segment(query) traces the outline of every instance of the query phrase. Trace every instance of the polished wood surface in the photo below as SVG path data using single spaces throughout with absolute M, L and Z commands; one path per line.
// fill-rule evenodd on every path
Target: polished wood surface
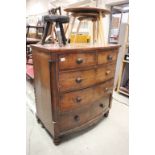
M 98 56 L 98 62 L 99 64 L 103 64 L 107 63 L 114 62 L 117 60 L 117 52 L 113 51 L 102 51 L 104 52 L 100 52 Z
M 63 10 L 67 12 L 78 13 L 97 13 L 102 12 L 102 14 L 110 14 L 110 11 L 106 9 L 99 8 L 95 7 L 69 7 L 71 8 L 67 8 Z
M 83 45 L 79 46 L 75 44 L 74 46 L 70 45 L 61 48 L 54 45 L 41 45 L 32 45 L 32 50 L 34 65 L 35 87 L 35 91 L 37 115 L 38 119 L 52 136 L 55 144 L 58 144 L 60 141 L 60 137 L 83 129 L 95 124 L 104 117 L 103 116 L 107 117 L 111 106 L 111 99 L 113 88 L 113 82 L 118 51 L 119 45 L 112 46 L 108 45 L 104 47 L 95 45 Z M 110 54 L 110 60 L 108 59 Z
M 109 101 L 109 97 L 105 98 L 107 97 L 103 98 L 99 101 L 92 105 L 90 106 L 92 107 L 89 106 L 84 109 L 78 109 L 74 110 L 74 112 L 67 113 L 65 114 L 61 114 L 60 119 L 60 123 L 59 121 L 60 127 L 60 131 L 63 131 L 78 127 L 85 123 L 101 114 L 102 114 L 108 109 L 109 109 L 108 105 Z
M 95 102 L 99 100 L 104 96 L 106 96 L 112 93 L 113 85 L 113 79 L 108 81 L 107 81 L 102 84 L 91 87 L 84 89 L 76 91 L 74 91 L 67 93 L 62 93 L 60 96 L 60 111 L 63 112 L 75 109 L 81 108 L 81 106 L 88 105 L 86 104 L 90 105 Z
M 41 52 L 50 53 L 69 53 L 73 52 L 74 53 L 89 52 L 93 52 L 93 50 L 115 50 L 116 48 L 116 50 L 121 46 L 118 44 L 105 44 L 104 46 L 101 44 L 95 43 L 97 44 L 85 43 L 87 44 L 83 43 L 79 43 L 75 44 L 75 43 L 73 44 L 67 44 L 66 46 L 60 47 L 59 44 L 47 44 L 43 45 L 39 44 L 35 45 L 32 45 L 33 49 L 36 49 Z
M 95 65 L 96 63 L 96 53 L 94 52 L 90 53 L 82 53 L 74 54 L 60 55 L 59 57 L 60 63 L 59 61 L 59 66 L 61 70 L 72 68 L 86 67 L 88 66 Z
M 114 78 L 115 64 L 113 64 L 111 65 L 99 67 L 96 69 L 92 69 L 80 71 L 64 72 L 63 72 L 59 74 L 59 86 L 60 92 L 66 91 L 70 91 L 75 90 L 82 88 L 85 88 L 89 86 L 103 82 L 112 78 L 113 76 Z

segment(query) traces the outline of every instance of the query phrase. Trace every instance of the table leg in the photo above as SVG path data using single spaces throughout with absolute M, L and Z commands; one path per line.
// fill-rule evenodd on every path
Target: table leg
M 75 43 L 77 35 L 78 35 L 80 27 L 82 22 L 80 20 L 77 28 L 77 31 L 75 35 L 73 43 Z
M 102 15 L 102 11 L 101 13 L 100 11 L 99 16 L 100 27 L 101 39 L 102 37 L 101 41 L 105 46 L 105 42 L 104 33 L 103 24 L 102 19 L 103 21 Z

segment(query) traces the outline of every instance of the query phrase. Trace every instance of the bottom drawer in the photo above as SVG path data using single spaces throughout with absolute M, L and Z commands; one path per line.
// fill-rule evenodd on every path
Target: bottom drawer
M 83 108 L 76 110 L 71 111 L 73 112 L 69 112 L 66 114 L 61 114 L 60 117 L 59 123 L 60 131 L 64 131 L 72 129 L 78 127 L 91 120 L 97 116 L 101 114 L 109 108 L 109 96 L 107 97 L 105 97 L 101 100 L 92 105 L 82 109 Z

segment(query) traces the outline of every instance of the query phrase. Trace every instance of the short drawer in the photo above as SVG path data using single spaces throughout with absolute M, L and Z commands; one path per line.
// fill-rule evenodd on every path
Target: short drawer
M 105 83 L 98 85 L 85 89 L 68 93 L 61 94 L 60 97 L 60 102 L 59 100 L 60 110 L 62 112 L 69 111 L 74 109 L 81 108 L 81 107 L 86 105 L 90 105 L 95 102 L 99 100 L 105 96 L 110 95 L 108 94 L 112 93 L 113 87 L 113 79 L 111 80 L 105 82 Z
M 116 64 L 114 63 L 112 64 L 110 64 L 103 67 L 99 67 L 97 70 L 96 77 L 96 82 L 98 83 L 108 80 L 112 78 L 114 78 Z
M 96 53 L 94 52 L 90 52 L 92 53 L 84 53 L 72 54 L 68 54 L 60 55 L 59 58 L 59 66 L 60 70 L 62 70 L 76 68 L 91 66 L 96 64 Z
M 106 97 L 92 105 L 91 107 L 83 109 L 85 108 L 82 108 L 82 106 L 80 110 L 73 110 L 72 112 L 65 114 L 60 115 L 59 118 L 60 122 L 59 120 L 60 131 L 66 131 L 71 129 L 74 128 L 78 127 L 88 122 L 89 121 L 90 121 L 94 118 L 103 113 L 108 109 L 109 103 L 109 97 Z
M 103 64 L 113 62 L 117 60 L 117 53 L 118 53 L 115 49 L 114 51 L 110 51 L 100 52 L 98 54 L 98 64 Z
M 91 85 L 95 84 L 96 71 L 95 69 L 92 69 L 83 71 L 65 72 L 60 72 L 59 77 L 59 87 L 61 92 L 63 91 L 74 90 L 90 86 Z

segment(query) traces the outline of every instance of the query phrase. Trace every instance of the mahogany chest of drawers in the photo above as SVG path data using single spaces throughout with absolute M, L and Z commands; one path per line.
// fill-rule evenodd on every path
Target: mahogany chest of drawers
M 38 121 L 40 121 L 46 129 L 52 136 L 55 144 L 59 143 L 62 136 L 81 130 L 95 124 L 101 120 L 104 116 L 107 117 L 111 106 L 111 99 L 113 90 L 113 86 L 115 70 L 119 45 L 108 45 L 104 47 L 95 45 L 84 45 L 79 44 L 75 45 L 70 45 L 63 47 L 59 47 L 56 45 L 32 45 L 32 49 L 34 68 L 34 72 L 35 80 L 34 82 L 37 114 Z

